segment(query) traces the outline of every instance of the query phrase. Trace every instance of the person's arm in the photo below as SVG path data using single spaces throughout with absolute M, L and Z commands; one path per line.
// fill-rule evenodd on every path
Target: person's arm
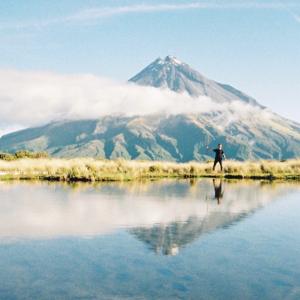
M 224 151 L 223 150 L 223 155 L 222 155 L 225 160 L 226 158 L 226 156 Z
M 211 148 L 208 146 L 206 146 L 207 151 L 208 150 L 212 150 L 210 151 L 216 152 L 218 150 L 216 149 Z

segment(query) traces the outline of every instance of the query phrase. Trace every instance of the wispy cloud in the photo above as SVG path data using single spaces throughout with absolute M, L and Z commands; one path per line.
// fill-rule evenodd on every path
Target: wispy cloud
M 97 19 L 119 15 L 134 13 L 144 13 L 159 12 L 180 10 L 199 9 L 203 9 L 207 7 L 205 3 L 191 3 L 187 4 L 169 4 L 147 5 L 148 4 L 126 6 L 116 7 L 94 8 L 84 10 L 77 13 L 64 18 L 64 21 L 81 21 Z
M 300 15 L 294 14 L 293 16 L 295 20 L 299 23 L 300 23 Z
M 85 22 L 94 21 L 121 15 L 144 13 L 167 12 L 188 10 L 215 9 L 235 9 L 239 10 L 252 9 L 288 9 L 291 14 L 290 8 L 300 8 L 300 2 L 279 2 L 245 1 L 220 1 L 216 2 L 214 1 L 206 2 L 200 1 L 202 2 L 180 3 L 143 4 L 122 6 L 104 7 L 97 7 L 85 9 L 72 14 L 57 18 L 52 18 L 45 20 L 40 20 L 25 22 L 4 23 L 0 23 L 0 29 L 5 29 L 36 28 L 40 28 L 53 25 L 65 23 L 66 24 L 75 24 Z M 298 22 L 300 18 L 298 14 L 293 14 L 293 16 Z
M 284 10 L 286 10 L 291 17 L 297 22 L 300 23 L 300 14 L 299 14 L 292 10 L 293 8 L 288 6 L 283 3 L 282 3 Z
M 300 15 L 295 13 L 296 12 L 289 11 L 289 14 L 293 17 L 296 22 L 300 23 Z
M 89 20 L 100 19 L 106 17 L 112 17 L 116 15 L 120 15 L 134 13 L 150 13 L 154 12 L 175 11 L 197 9 L 282 9 L 284 5 L 280 2 L 246 2 L 217 2 L 212 1 L 208 2 L 197 2 L 181 4 L 165 4 L 151 5 L 147 4 L 116 7 L 98 8 L 93 8 L 84 10 L 68 17 L 64 18 L 64 21 L 84 21 Z M 300 3 L 285 3 L 285 7 L 300 7 Z

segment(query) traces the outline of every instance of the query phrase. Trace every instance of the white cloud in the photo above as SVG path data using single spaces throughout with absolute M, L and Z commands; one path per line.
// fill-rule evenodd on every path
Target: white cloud
M 233 121 L 242 118 L 252 123 L 254 114 L 259 121 L 263 113 L 265 118 L 272 115 L 268 112 L 255 107 L 238 102 L 234 103 L 217 104 L 207 97 L 192 98 L 185 94 L 178 94 L 168 90 L 162 90 L 150 87 L 144 87 L 129 83 L 119 83 L 109 79 L 86 74 L 82 75 L 62 75 L 53 73 L 16 71 L 0 71 L 0 103 L 1 107 L 0 114 L 0 131 L 8 131 L 15 128 L 35 126 L 48 123 L 52 121 L 64 119 L 79 119 L 98 118 L 105 115 L 125 115 L 130 116 L 135 115 L 197 113 L 222 112 L 220 123 L 228 125 Z
M 149 87 L 141 87 L 133 84 L 125 83 L 118 83 L 106 78 L 97 77 L 92 75 L 64 75 L 42 72 L 0 71 L 0 117 L 2 124 L 10 125 L 19 124 L 26 126 L 34 125 L 48 122 L 52 120 L 65 119 L 90 118 L 96 118 L 103 115 L 119 114 L 130 115 L 138 115 L 151 114 L 160 112 L 171 113 L 176 113 L 193 111 L 196 100 L 191 99 L 188 95 L 181 95 L 168 91 L 163 91 Z M 202 100 L 206 103 L 205 108 L 212 102 L 208 99 L 204 98 Z M 205 107 L 200 106 L 197 108 L 203 110 Z
M 16 124 L 11 126 L 6 124 L 0 124 L 0 137 L 6 134 L 13 132 L 15 132 L 24 128 L 24 126 L 21 126 Z

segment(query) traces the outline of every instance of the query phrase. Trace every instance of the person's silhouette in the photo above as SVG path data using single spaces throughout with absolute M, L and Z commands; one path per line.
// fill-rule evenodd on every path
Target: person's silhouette
M 219 162 L 221 170 L 222 172 L 223 168 L 223 166 L 222 162 L 224 157 L 225 159 L 225 155 L 222 144 L 218 144 L 218 147 L 215 149 L 212 150 L 215 152 L 215 158 L 214 162 L 213 169 L 214 171 L 216 166 Z
M 222 204 L 221 203 L 221 199 L 223 198 L 224 192 L 222 186 L 222 179 L 220 179 L 219 183 L 217 186 L 216 181 L 217 180 L 213 179 L 213 183 L 215 192 L 215 198 L 217 201 L 218 205 Z

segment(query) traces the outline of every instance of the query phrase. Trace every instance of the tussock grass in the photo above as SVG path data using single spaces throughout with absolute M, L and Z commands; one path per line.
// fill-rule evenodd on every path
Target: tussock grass
M 10 161 L 0 160 L 0 179 L 6 180 L 13 179 L 36 179 L 45 180 L 68 181 L 124 181 L 138 179 L 179 178 L 214 177 L 256 179 L 289 179 L 300 180 L 300 159 L 290 160 L 282 162 L 278 161 L 259 161 L 255 162 L 249 161 L 245 162 L 227 161 L 224 164 L 224 172 L 216 171 L 212 171 L 212 163 L 203 163 L 195 162 L 183 163 L 148 161 L 129 161 L 121 159 L 117 160 L 102 160 L 90 158 L 59 159 L 51 158 L 43 158 L 37 159 L 26 158 Z

